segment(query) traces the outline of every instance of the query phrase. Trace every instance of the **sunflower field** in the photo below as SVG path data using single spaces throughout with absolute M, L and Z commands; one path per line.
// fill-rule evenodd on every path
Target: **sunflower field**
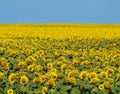
M 120 94 L 120 25 L 116 25 L 112 24 L 111 25 L 101 24 L 100 25 L 94 24 L 35 24 L 0 24 L 0 88 L 0 94 Z

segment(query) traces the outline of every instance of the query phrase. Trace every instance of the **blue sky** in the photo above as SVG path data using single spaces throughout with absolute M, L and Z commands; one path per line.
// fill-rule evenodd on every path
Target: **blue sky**
M 0 23 L 111 23 L 119 23 L 120 25 L 120 0 L 0 0 Z

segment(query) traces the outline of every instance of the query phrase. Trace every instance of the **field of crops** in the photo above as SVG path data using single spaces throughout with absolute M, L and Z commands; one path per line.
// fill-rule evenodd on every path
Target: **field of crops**
M 88 24 L 66 24 L 68 25 L 60 24 L 40 24 L 42 25 L 36 24 L 28 24 L 30 25 L 22 24 L 10 24 L 12 25 L 5 24 L 1 24 L 0 27 L 0 94 L 120 94 L 120 25 L 98 25 L 92 24 L 94 25 Z

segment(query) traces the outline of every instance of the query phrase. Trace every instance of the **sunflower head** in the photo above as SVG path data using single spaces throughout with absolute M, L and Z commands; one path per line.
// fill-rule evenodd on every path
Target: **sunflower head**
M 34 77 L 33 82 L 36 83 L 40 83 L 40 77 Z
M 48 63 L 47 66 L 48 69 L 52 69 L 53 68 L 53 64 L 52 63 Z
M 72 85 L 76 85 L 76 78 L 72 77 L 71 77 L 69 78 L 68 79 L 68 83 Z
M 89 76 L 91 78 L 89 79 L 96 78 L 97 77 L 97 73 L 95 72 L 91 72 Z
M 0 72 L 0 80 L 4 78 L 4 73 L 2 72 Z
M 108 74 L 114 74 L 114 69 L 110 68 L 107 70 Z
M 54 88 L 56 86 L 55 82 L 56 81 L 52 78 L 48 80 L 49 83 L 52 88 Z
M 77 59 L 73 59 L 72 63 L 74 63 L 72 64 L 76 66 L 80 63 L 79 62 Z
M 43 87 L 42 90 L 42 92 L 46 93 L 48 90 L 48 88 L 47 87 Z
M 98 90 L 103 90 L 104 88 L 104 84 L 100 84 L 98 88 L 100 89 Z
M 7 92 L 7 94 L 14 94 L 14 91 L 11 89 L 10 88 Z
M 62 64 L 61 66 L 61 70 L 64 71 L 67 67 L 67 65 L 66 64 Z
M 12 73 L 11 73 L 8 78 L 9 83 L 10 82 L 14 82 L 16 77 L 16 74 Z
M 110 83 L 109 82 L 105 82 L 104 85 L 104 86 L 106 89 L 110 89 L 111 87 Z
M 22 68 L 26 66 L 26 63 L 24 62 L 19 62 L 18 65 L 19 68 Z
M 28 80 L 27 76 L 23 75 L 25 76 L 21 76 L 20 80 L 20 84 L 27 84 L 28 82 Z
M 103 71 L 100 73 L 100 74 L 102 78 L 108 78 L 108 73 Z
M 81 80 L 82 79 L 88 79 L 88 72 L 86 71 L 82 71 L 79 76 Z
M 93 84 L 97 84 L 95 83 L 99 82 L 99 80 L 96 76 L 95 78 L 90 79 L 90 83 Z

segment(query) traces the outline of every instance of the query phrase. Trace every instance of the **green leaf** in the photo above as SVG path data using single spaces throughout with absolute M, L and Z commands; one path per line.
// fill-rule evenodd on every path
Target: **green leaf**
M 67 85 L 68 86 L 65 85 L 60 87 L 60 91 L 64 91 L 63 92 L 67 91 L 72 88 L 71 86 Z

